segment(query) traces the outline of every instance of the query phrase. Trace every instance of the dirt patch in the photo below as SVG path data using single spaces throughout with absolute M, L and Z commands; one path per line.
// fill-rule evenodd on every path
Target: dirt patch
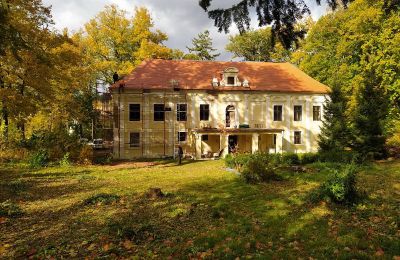
M 156 162 L 115 162 L 108 166 L 108 168 L 115 170 L 113 169 L 118 169 L 135 168 L 141 168 L 152 167 L 160 164 Z

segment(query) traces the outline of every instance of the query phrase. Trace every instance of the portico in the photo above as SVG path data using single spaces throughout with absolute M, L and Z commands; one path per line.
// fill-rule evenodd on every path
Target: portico
M 284 130 L 282 129 L 258 129 L 246 128 L 224 129 L 211 129 L 204 128 L 202 129 L 194 129 L 192 132 L 195 142 L 195 155 L 196 159 L 205 158 L 211 158 L 219 156 L 223 157 L 229 153 L 239 152 L 242 153 L 254 153 L 260 151 L 270 153 L 281 153 L 282 149 Z

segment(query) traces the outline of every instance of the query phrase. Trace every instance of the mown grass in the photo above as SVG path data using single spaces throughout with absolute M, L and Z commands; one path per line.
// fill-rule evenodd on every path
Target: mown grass
M 174 258 L 261 258 L 373 258 L 378 257 L 390 259 L 400 255 L 399 213 L 400 209 L 400 161 L 377 163 L 364 169 L 358 177 L 360 187 L 365 193 L 365 199 L 352 206 L 345 206 L 323 203 L 311 204 L 307 198 L 330 174 L 326 166 L 334 168 L 339 165 L 314 165 L 315 171 L 308 173 L 282 173 L 283 180 L 257 185 L 247 185 L 234 173 L 226 171 L 223 161 L 197 161 L 178 166 L 169 162 L 152 165 L 132 163 L 109 166 L 53 167 L 37 170 L 33 170 L 21 165 L 0 165 L 0 202 L 7 201 L 19 206 L 23 213 L 14 217 L 0 217 L 0 258 L 52 257 L 59 258 L 137 257 L 144 258 L 165 258 L 170 256 Z M 145 194 L 150 187 L 159 187 L 167 195 L 158 199 L 151 199 Z

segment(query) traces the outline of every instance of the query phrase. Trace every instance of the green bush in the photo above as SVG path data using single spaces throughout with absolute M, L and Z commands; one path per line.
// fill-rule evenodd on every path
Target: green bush
M 109 155 L 98 157 L 94 157 L 93 159 L 93 163 L 96 164 L 104 165 L 109 164 L 112 162 L 112 156 L 110 153 Z
M 300 163 L 299 155 L 296 153 L 283 153 L 281 159 L 281 164 L 288 165 L 299 165 Z
M 331 150 L 333 151 L 329 151 L 319 152 L 319 159 L 321 162 L 325 162 L 344 163 L 351 163 L 355 160 L 357 156 L 355 152 L 350 151 L 336 150 Z
M 0 217 L 15 217 L 19 216 L 23 214 L 23 212 L 19 205 L 14 203 L 9 200 L 0 203 Z
M 233 154 L 227 154 L 224 159 L 225 161 L 225 165 L 229 168 L 233 168 L 231 169 L 235 168 L 235 161 L 233 156 L 231 155 Z
M 304 154 L 300 154 L 300 160 L 302 165 L 307 164 L 315 163 L 315 162 L 319 161 L 319 154 L 317 153 L 302 153 Z
M 47 150 L 42 149 L 37 152 L 33 154 L 29 160 L 29 164 L 31 168 L 38 168 L 47 166 L 49 162 L 49 156 Z
M 71 165 L 70 158 L 70 154 L 71 153 L 67 152 L 60 161 L 59 163 L 61 167 L 67 167 Z
M 326 181 L 322 184 L 318 192 L 316 197 L 319 199 L 325 199 L 333 201 L 337 203 L 349 203 L 353 201 L 357 198 L 356 181 L 357 167 L 352 164 L 347 166 L 342 170 L 334 170 L 334 175 L 332 176 Z
M 120 196 L 114 194 L 100 193 L 95 195 L 94 195 L 84 200 L 83 204 L 86 205 L 105 204 L 110 204 L 120 199 Z
M 275 179 L 276 179 L 277 176 L 272 166 L 264 162 L 261 157 L 249 157 L 248 161 L 245 164 L 241 173 L 242 178 L 248 183 L 257 183 L 269 181 Z

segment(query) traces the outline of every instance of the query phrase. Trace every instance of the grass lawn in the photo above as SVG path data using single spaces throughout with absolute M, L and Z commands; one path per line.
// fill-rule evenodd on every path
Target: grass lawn
M 236 174 L 226 171 L 223 161 L 197 161 L 178 166 L 172 163 L 159 163 L 152 165 L 141 163 L 128 163 L 112 166 L 92 166 L 52 167 L 36 170 L 10 165 L 0 165 L 0 203 L 9 200 L 22 208 L 23 214 L 13 217 L 0 217 L 0 258 L 62 258 L 103 257 L 108 258 L 137 256 L 141 258 L 263 258 L 373 258 L 400 259 L 400 161 L 377 163 L 364 169 L 358 177 L 358 184 L 366 193 L 365 199 L 353 206 L 343 206 L 326 203 L 311 204 L 307 197 L 330 173 L 324 170 L 307 173 L 283 173 L 283 180 L 259 185 L 245 184 Z M 167 195 L 162 198 L 150 198 L 145 195 L 150 187 L 159 187 Z M 109 196 L 95 196 L 104 193 Z

